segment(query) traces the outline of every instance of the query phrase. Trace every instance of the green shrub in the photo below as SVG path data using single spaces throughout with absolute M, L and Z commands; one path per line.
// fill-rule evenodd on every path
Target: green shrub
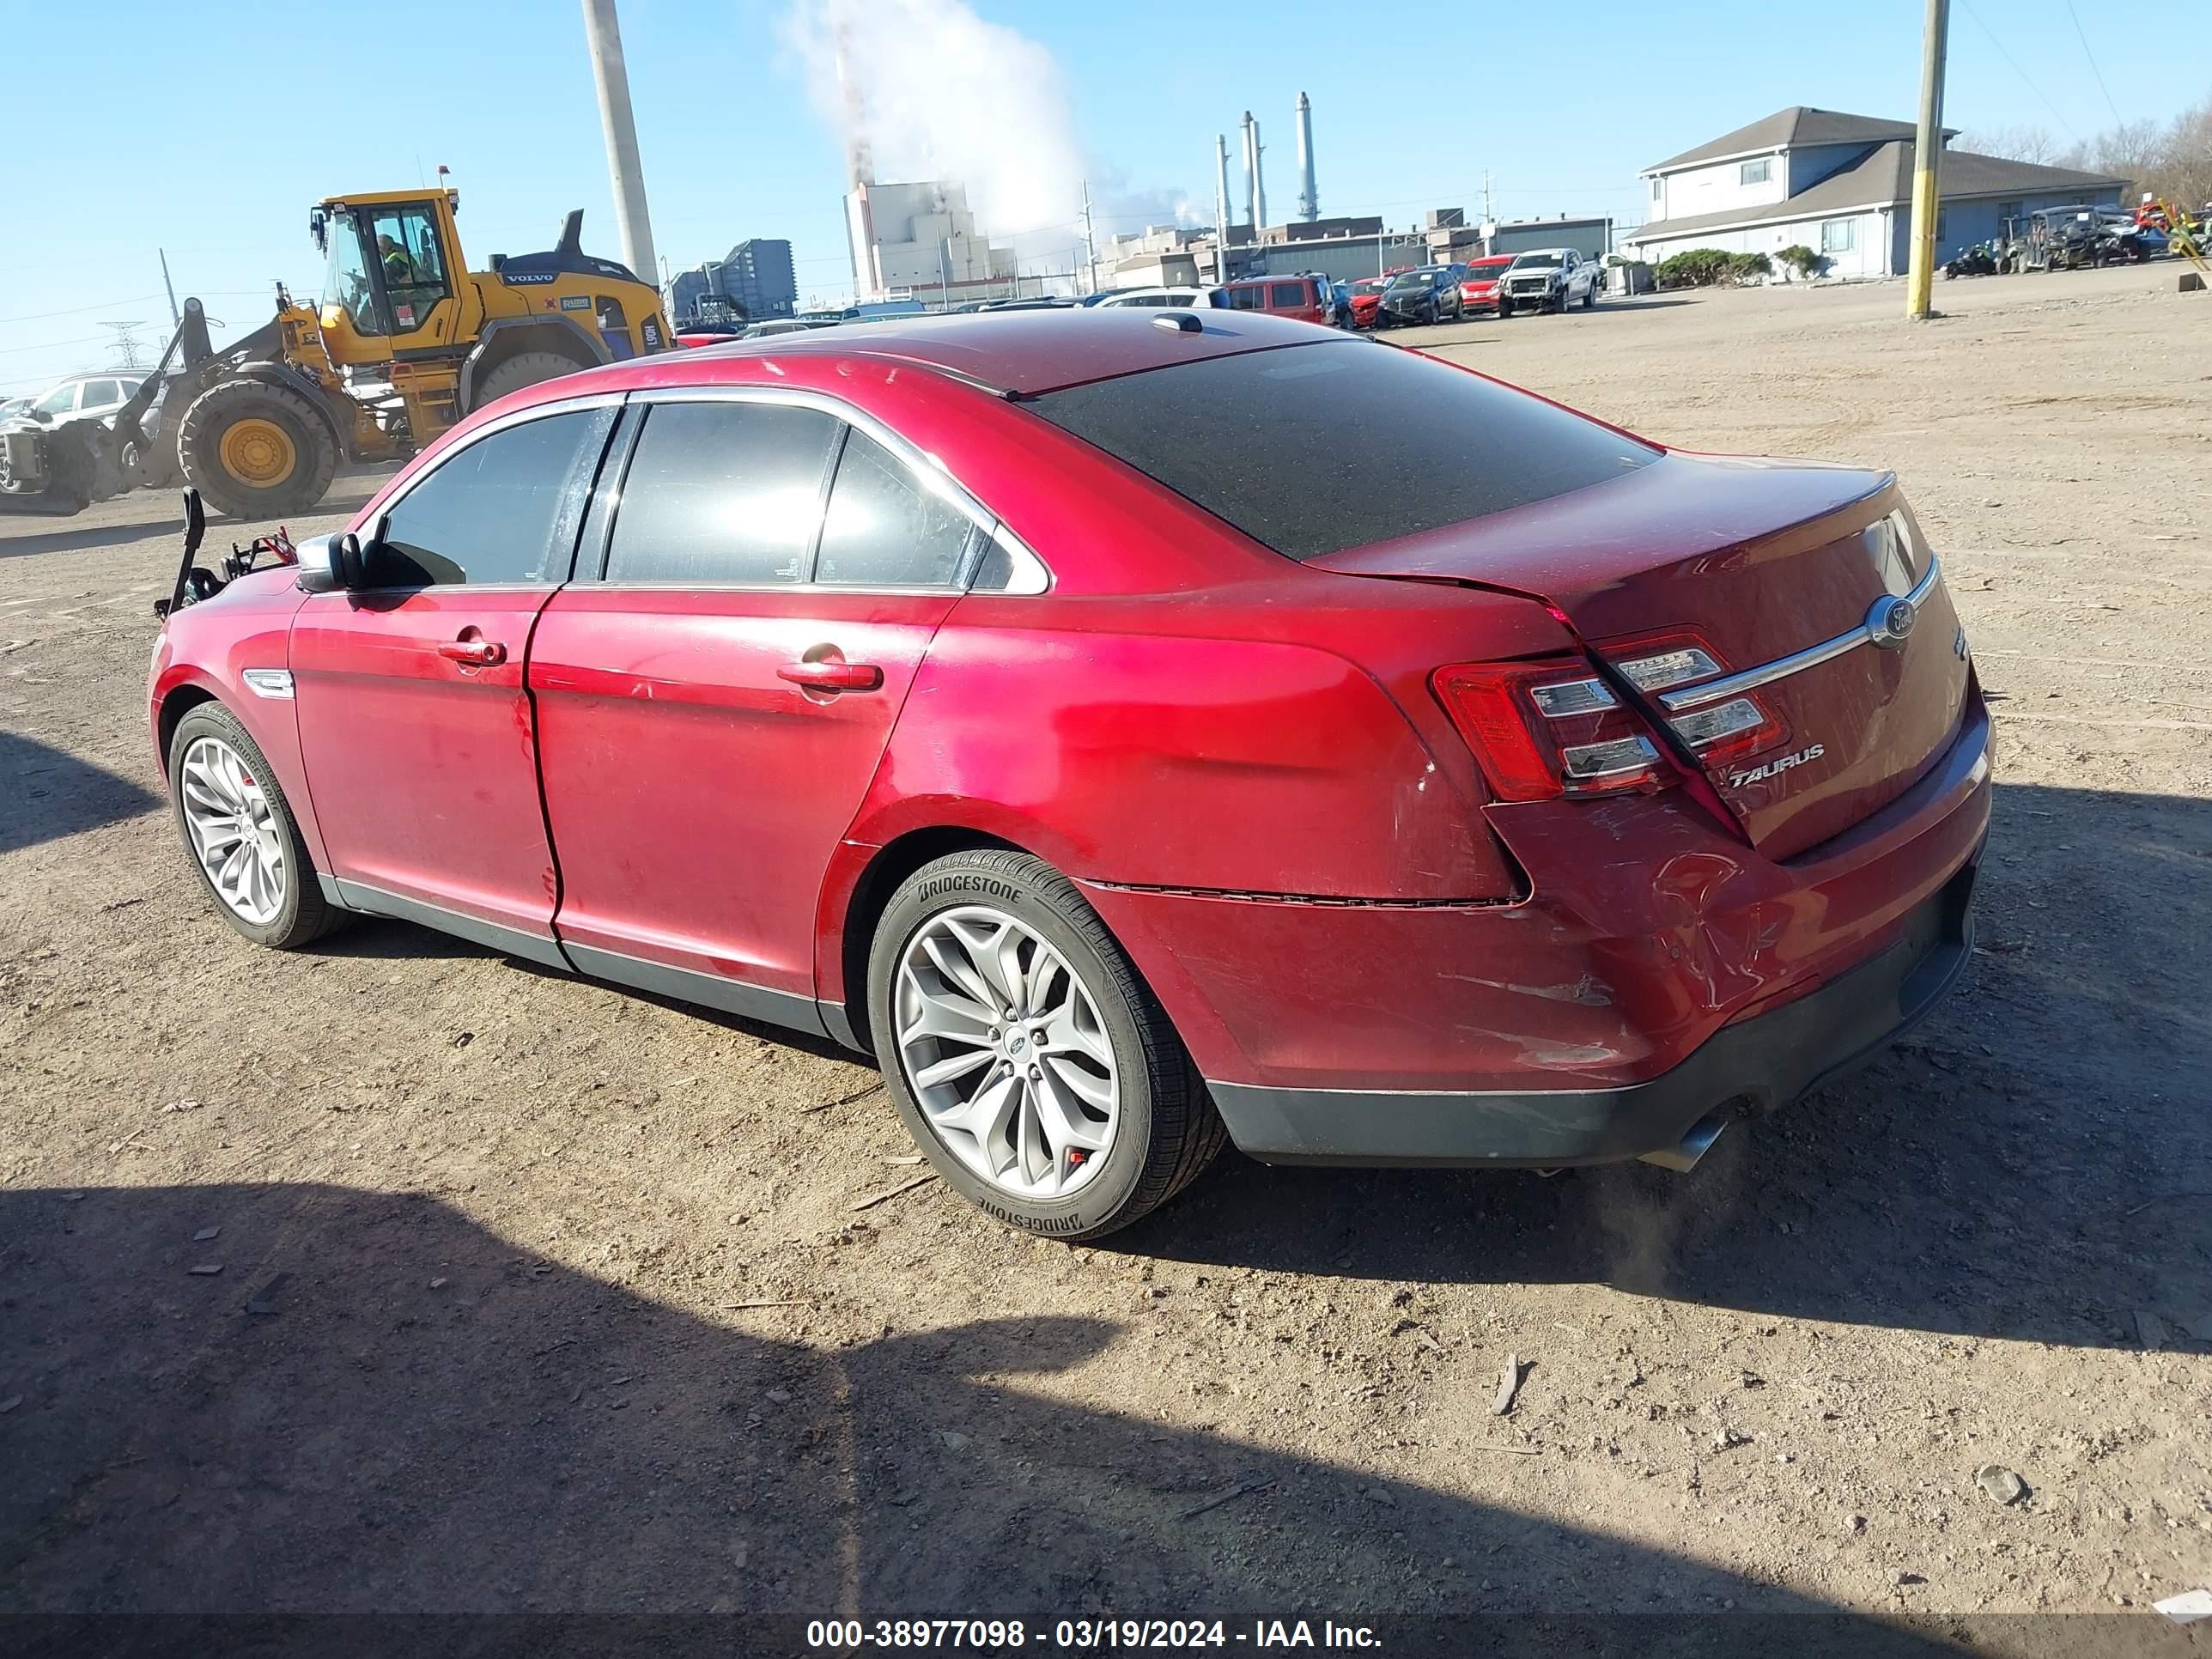
M 1662 260 L 1654 269 L 1660 286 L 1668 288 L 1739 284 L 1754 276 L 1771 276 L 1773 262 L 1764 253 L 1741 253 L 1711 248 L 1688 249 Z
M 1826 262 L 1824 257 L 1804 245 L 1795 245 L 1780 250 L 1776 257 L 1785 266 L 1790 269 L 1800 280 L 1808 280 L 1820 274 Z

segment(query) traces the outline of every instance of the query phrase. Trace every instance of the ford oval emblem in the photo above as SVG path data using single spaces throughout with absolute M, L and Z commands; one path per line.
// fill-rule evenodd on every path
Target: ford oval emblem
M 1894 596 L 1887 596 L 1876 601 L 1868 614 L 1865 623 L 1867 635 L 1878 647 L 1895 650 L 1903 645 L 1912 631 L 1917 620 L 1916 608 L 1909 599 Z

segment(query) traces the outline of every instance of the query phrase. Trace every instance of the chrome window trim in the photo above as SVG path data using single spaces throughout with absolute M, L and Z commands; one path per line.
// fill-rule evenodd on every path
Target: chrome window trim
M 749 592 L 811 592 L 854 593 L 967 592 L 981 562 L 981 549 L 995 540 L 1009 556 L 1014 569 L 1007 586 L 988 591 L 1000 593 L 1042 593 L 1052 586 L 1053 574 L 1038 556 L 1009 532 L 1000 519 L 952 475 L 939 456 L 923 449 L 865 410 L 834 396 L 809 388 L 746 386 L 678 386 L 641 389 L 630 393 L 630 402 L 642 406 L 688 402 L 761 404 L 811 409 L 840 421 L 877 443 L 908 470 L 917 487 L 967 517 L 980 533 L 953 583 L 916 586 L 805 583 L 732 584 L 602 582 L 599 586 L 616 589 L 653 588 Z
M 1759 666 L 1675 691 L 1662 693 L 1658 701 L 1668 714 L 1682 713 L 1745 693 L 1819 665 L 1875 641 L 1874 632 L 1863 621 L 1847 632 Z M 1917 612 L 1940 580 L 1941 561 L 1931 553 L 1927 572 L 1905 597 Z
M 574 395 L 517 410 L 488 422 L 436 456 L 422 471 L 408 478 L 400 492 L 381 504 L 362 529 L 351 532 L 367 540 L 377 535 L 395 509 L 453 459 L 489 437 L 544 417 L 610 408 L 619 410 L 627 395 L 620 391 Z M 566 574 L 558 580 L 496 583 L 439 583 L 334 590 L 355 593 L 424 592 L 439 588 L 465 588 L 472 592 L 515 591 L 544 592 L 566 585 L 570 577 Z M 583 487 L 588 491 L 592 481 L 587 477 Z

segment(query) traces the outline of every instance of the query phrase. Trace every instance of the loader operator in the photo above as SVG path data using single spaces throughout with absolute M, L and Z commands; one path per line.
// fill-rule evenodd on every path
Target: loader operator
M 406 287 L 421 285 L 423 280 L 414 262 L 397 240 L 387 233 L 378 235 L 378 245 L 387 287 Z

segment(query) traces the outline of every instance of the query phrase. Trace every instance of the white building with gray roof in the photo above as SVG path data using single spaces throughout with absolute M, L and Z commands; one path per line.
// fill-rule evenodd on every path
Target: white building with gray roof
M 1654 263 L 1693 247 L 1775 255 L 1784 247 L 1803 245 L 1825 258 L 1825 275 L 1862 278 L 1903 275 L 1908 264 L 1915 141 L 1913 124 L 1794 106 L 1644 170 L 1648 222 L 1620 234 L 1626 253 Z M 2043 208 L 2073 205 L 2118 206 L 2130 181 L 2100 174 L 1954 150 L 1947 129 L 1939 176 L 1938 262 L 2000 234 L 2002 222 Z

